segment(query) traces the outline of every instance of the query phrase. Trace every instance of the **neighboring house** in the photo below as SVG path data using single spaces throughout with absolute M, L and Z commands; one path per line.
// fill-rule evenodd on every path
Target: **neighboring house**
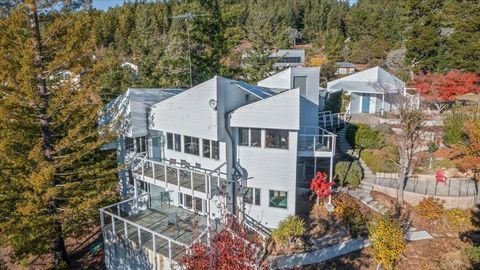
M 318 128 L 319 68 L 289 68 L 253 85 L 217 76 L 192 88 L 166 96 L 172 90 L 160 90 L 150 93 L 158 97 L 145 97 L 142 102 L 136 98 L 138 92 L 131 89 L 105 107 L 110 113 L 119 103 L 121 107 L 135 106 L 121 115 L 127 124 L 109 125 L 124 127 L 119 137 L 125 137 L 118 141 L 119 156 L 127 156 L 132 152 L 146 153 L 131 158 L 128 181 L 121 179 L 120 184 L 124 201 L 101 209 L 102 230 L 104 234 L 106 263 L 108 269 L 128 268 L 143 269 L 168 269 L 180 267 L 177 262 L 189 249 L 194 242 L 204 240 L 211 226 L 217 224 L 226 211 L 232 213 L 239 211 L 249 229 L 265 236 L 284 218 L 297 213 L 297 196 L 308 191 L 308 181 L 321 166 L 332 176 L 336 136 L 328 131 Z M 111 112 L 101 123 L 113 123 L 116 118 Z M 125 146 L 128 141 L 133 142 L 133 148 Z M 135 112 L 135 118 L 128 112 Z
M 55 84 L 64 84 L 68 82 L 75 86 L 79 86 L 80 84 L 81 74 L 76 74 L 68 70 L 62 70 L 50 76 L 49 77 L 50 80 L 54 81 Z
M 335 74 L 338 75 L 349 75 L 355 73 L 356 69 L 354 64 L 349 62 L 335 62 L 336 70 Z
M 394 111 L 395 109 L 396 96 L 401 95 L 405 95 L 405 83 L 383 69 L 377 66 L 339 79 L 327 83 L 327 92 L 329 94 L 340 91 L 344 91 L 350 97 L 350 101 L 347 107 L 347 112 L 352 113 L 373 113 Z
M 300 67 L 304 66 L 305 62 L 305 50 L 301 49 L 281 49 L 276 52 L 271 54 L 268 58 L 276 61 L 273 65 L 273 66 L 278 68 L 287 67 Z

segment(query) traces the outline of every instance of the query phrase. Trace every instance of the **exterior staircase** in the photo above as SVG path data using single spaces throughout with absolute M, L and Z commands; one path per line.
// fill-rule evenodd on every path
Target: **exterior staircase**
M 356 153 L 353 148 L 346 139 L 346 127 L 340 130 L 337 134 L 337 139 L 340 155 L 347 156 L 359 161 L 364 175 L 360 185 L 358 188 L 347 191 L 350 195 L 356 198 L 373 210 L 382 214 L 383 214 L 389 210 L 386 206 L 382 205 L 379 201 L 374 200 L 374 199 L 370 194 L 373 189 L 373 185 L 375 182 L 375 175 L 368 167 L 365 163 Z

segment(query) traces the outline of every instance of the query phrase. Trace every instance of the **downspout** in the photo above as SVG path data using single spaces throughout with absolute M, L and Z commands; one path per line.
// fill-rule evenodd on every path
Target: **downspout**
M 231 184 L 232 208 L 231 210 L 232 214 L 236 215 L 236 184 L 237 180 L 242 178 L 243 174 L 241 170 L 238 169 L 237 162 L 237 151 L 235 141 L 231 131 L 230 122 L 231 115 L 230 115 L 234 110 L 231 111 L 227 112 L 225 115 L 225 130 L 230 140 L 231 144 L 231 153 L 233 173 L 231 175 L 232 179 Z M 228 165 L 227 168 L 228 170 Z

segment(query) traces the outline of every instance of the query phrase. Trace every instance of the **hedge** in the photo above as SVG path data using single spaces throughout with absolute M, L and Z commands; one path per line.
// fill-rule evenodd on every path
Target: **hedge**
M 346 138 L 352 147 L 360 146 L 362 148 L 373 149 L 377 149 L 383 147 L 385 143 L 384 135 L 381 130 L 371 127 L 365 124 L 351 124 L 347 127 L 346 132 Z
M 361 158 L 373 172 L 394 173 L 398 172 L 398 166 L 392 160 L 398 161 L 399 157 L 398 150 L 395 146 L 387 146 L 381 149 L 365 149 L 361 151 L 360 156 Z
M 363 179 L 363 174 L 362 169 L 358 161 L 339 161 L 335 167 L 335 171 L 337 178 L 338 183 L 342 186 L 348 185 L 354 187 L 358 187 L 360 184 L 362 177 Z

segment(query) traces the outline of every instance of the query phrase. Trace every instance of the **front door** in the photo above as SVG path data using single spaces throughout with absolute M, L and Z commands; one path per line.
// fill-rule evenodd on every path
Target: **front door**
M 369 113 L 370 109 L 370 94 L 363 94 L 362 97 L 362 108 L 361 112 L 364 113 Z

